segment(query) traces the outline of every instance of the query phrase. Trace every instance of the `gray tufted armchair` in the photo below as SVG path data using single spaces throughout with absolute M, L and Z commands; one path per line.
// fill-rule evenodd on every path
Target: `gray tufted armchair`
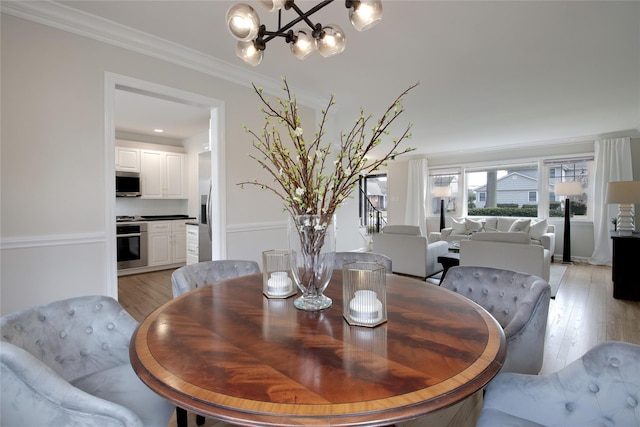
M 504 329 L 507 345 L 507 355 L 501 372 L 514 372 L 526 374 L 537 374 L 542 368 L 547 321 L 550 301 L 550 286 L 545 280 L 529 274 L 487 267 L 459 266 L 450 269 L 440 285 L 445 288 L 452 290 L 472 300 L 487 310 Z
M 524 375 L 511 373 L 499 374 L 487 387 L 482 411 L 477 423 L 477 427 L 521 426 L 525 427 L 538 426 L 622 426 L 627 427 L 640 426 L 640 345 L 621 342 L 607 341 L 593 347 L 580 358 L 552 375 Z
M 335 252 L 334 269 L 342 269 L 344 264 L 358 262 L 375 262 L 385 267 L 388 274 L 392 274 L 392 260 L 388 257 L 381 254 L 369 252 Z
M 2 393 L 0 422 L 2 426 L 104 426 L 166 427 L 175 407 L 150 390 L 135 374 L 129 360 L 129 342 L 138 323 L 113 299 L 103 296 L 88 296 L 63 300 L 0 317 L 1 338 L 0 349 L 1 389 Z
M 260 274 L 260 267 L 256 262 L 247 260 L 213 260 L 187 265 L 179 268 L 171 274 L 173 296 L 177 297 L 198 287 L 220 281 L 245 275 Z

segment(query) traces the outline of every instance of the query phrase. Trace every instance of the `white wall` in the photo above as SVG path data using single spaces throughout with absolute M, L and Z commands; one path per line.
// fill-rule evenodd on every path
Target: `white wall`
M 228 227 L 228 255 L 236 258 L 259 259 L 261 249 L 275 246 L 273 236 L 281 236 L 282 230 L 271 226 L 284 220 L 279 198 L 254 189 L 241 190 L 235 183 L 263 176 L 257 164 L 247 157 L 251 140 L 241 127 L 242 123 L 259 130 L 262 126 L 262 115 L 257 107 L 257 98 L 252 89 L 150 57 L 11 16 L 2 13 L 1 116 L 2 139 L 1 224 L 2 241 L 0 313 L 4 314 L 34 305 L 79 295 L 107 293 L 109 277 L 115 276 L 115 261 L 107 259 L 107 224 L 105 200 L 105 72 L 142 80 L 223 101 L 225 106 L 226 178 L 226 212 Z M 302 119 L 313 123 L 315 115 L 313 110 L 301 106 Z M 271 230 L 264 234 L 252 232 L 256 225 Z

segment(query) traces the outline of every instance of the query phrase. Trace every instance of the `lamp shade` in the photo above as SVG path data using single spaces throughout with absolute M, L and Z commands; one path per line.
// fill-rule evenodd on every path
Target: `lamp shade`
M 383 14 L 382 9 L 382 0 L 361 0 L 354 3 L 354 6 L 350 9 L 349 14 L 350 21 L 354 28 L 359 31 L 365 31 L 376 25 L 382 18 Z
M 247 63 L 253 66 L 256 66 L 260 64 L 263 58 L 263 51 L 256 48 L 252 41 L 242 42 L 244 41 L 238 41 L 236 48 L 236 55 Z
M 629 204 L 640 203 L 640 181 L 617 181 L 615 182 L 609 182 L 607 188 L 607 196 L 606 201 L 610 204 L 616 203 L 621 204 Z
M 227 10 L 226 19 L 228 29 L 233 37 L 240 41 L 249 41 L 254 39 L 258 35 L 260 24 L 260 20 L 258 15 L 252 7 L 246 4 L 240 3 L 232 6 Z
M 316 50 L 316 41 L 309 32 L 308 30 L 299 30 L 296 35 L 295 41 L 290 44 L 291 51 L 296 57 L 300 59 L 304 59 L 308 55 L 312 53 Z
M 340 27 L 336 25 L 327 25 L 321 29 L 324 34 L 317 42 L 317 51 L 324 57 L 329 57 L 340 53 L 344 51 L 346 44 L 345 36 L 344 33 Z
M 444 197 L 450 197 L 451 195 L 451 188 L 448 186 L 438 186 L 434 187 L 434 196 L 437 197 L 443 198 Z
M 560 196 L 571 196 L 578 195 L 582 194 L 582 184 L 578 181 L 572 181 L 570 182 L 564 182 L 556 183 L 554 190 L 555 195 Z

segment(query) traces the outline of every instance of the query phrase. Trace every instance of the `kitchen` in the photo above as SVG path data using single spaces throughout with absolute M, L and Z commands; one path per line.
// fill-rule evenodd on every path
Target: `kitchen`
M 117 267 L 119 276 L 172 268 L 206 259 L 211 259 L 211 240 L 208 202 L 210 198 L 211 154 L 209 150 L 209 135 L 210 109 L 185 104 L 147 94 L 118 89 L 115 98 L 114 116 L 115 138 L 115 170 L 116 192 L 115 196 Z

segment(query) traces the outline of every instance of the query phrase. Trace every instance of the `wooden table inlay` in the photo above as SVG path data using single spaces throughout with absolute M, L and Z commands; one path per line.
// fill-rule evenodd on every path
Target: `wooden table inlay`
M 336 269 L 326 294 L 333 299 L 333 306 L 321 312 L 304 312 L 293 307 L 293 299 L 267 299 L 262 293 L 262 275 L 246 276 L 199 288 L 160 307 L 143 321 L 132 338 L 130 353 L 133 366 L 140 377 L 151 389 L 181 407 L 202 415 L 243 425 L 264 426 L 313 425 L 318 426 L 385 425 L 418 417 L 459 402 L 482 388 L 498 373 L 506 353 L 504 334 L 498 323 L 483 309 L 460 295 L 415 279 L 394 275 L 387 275 L 387 322 L 374 328 L 351 326 L 342 318 L 342 273 Z

